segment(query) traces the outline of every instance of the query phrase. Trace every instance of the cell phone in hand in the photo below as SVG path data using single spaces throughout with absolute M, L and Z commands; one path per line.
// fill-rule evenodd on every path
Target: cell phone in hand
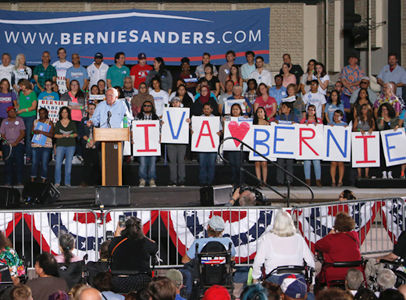
M 123 228 L 124 226 L 125 228 L 125 219 L 126 219 L 124 215 L 119 215 L 119 226 Z

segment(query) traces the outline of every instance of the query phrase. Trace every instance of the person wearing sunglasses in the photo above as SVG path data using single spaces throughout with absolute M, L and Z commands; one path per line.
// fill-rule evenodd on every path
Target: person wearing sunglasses
M 370 87 L 370 81 L 369 77 L 365 76 L 363 77 L 362 77 L 358 88 L 355 90 L 353 92 L 351 96 L 350 101 L 351 105 L 353 105 L 356 101 L 358 97 L 358 95 L 361 89 L 367 89 L 370 101 L 373 103 L 376 101 L 378 96 L 377 95 Z

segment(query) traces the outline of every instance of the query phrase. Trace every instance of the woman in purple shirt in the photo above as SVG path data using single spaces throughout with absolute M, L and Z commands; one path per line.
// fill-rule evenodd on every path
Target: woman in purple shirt
M 10 90 L 10 84 L 8 80 L 4 78 L 0 82 L 0 124 L 3 119 L 4 119 L 8 117 L 7 112 L 7 108 L 11 106 L 14 106 L 16 100 L 16 96 L 14 92 Z

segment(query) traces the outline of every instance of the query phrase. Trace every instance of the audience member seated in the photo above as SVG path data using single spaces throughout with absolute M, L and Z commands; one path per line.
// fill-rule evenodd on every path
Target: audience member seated
M 255 206 L 256 204 L 256 195 L 254 191 L 250 189 L 245 189 L 241 192 L 240 193 L 241 188 L 239 186 L 234 192 L 231 198 L 227 204 L 225 205 L 228 206 Z
M 397 278 L 395 274 L 392 270 L 388 269 L 382 269 L 382 270 L 378 272 L 376 282 L 378 286 L 379 291 L 382 292 L 388 289 L 395 289 L 396 279 Z
M 258 241 L 258 246 L 256 255 L 254 260 L 252 276 L 255 281 L 259 280 L 262 274 L 261 269 L 263 264 L 265 264 L 265 274 L 270 274 L 276 267 L 289 265 L 302 266 L 304 261 L 310 267 L 314 268 L 315 264 L 313 256 L 303 237 L 297 233 L 291 215 L 287 212 L 280 210 L 276 213 L 272 230 L 262 235 Z M 276 283 L 277 277 L 271 276 L 270 281 Z
M 360 287 L 363 285 L 364 281 L 364 277 L 361 271 L 357 269 L 352 268 L 347 271 L 347 274 L 345 280 L 345 284 L 346 290 L 350 292 L 353 296 L 355 296 Z
M 103 299 L 116 300 L 124 300 L 124 296 L 116 293 L 112 292 L 113 288 L 112 281 L 112 274 L 109 272 L 102 272 L 98 274 L 95 276 L 92 286 L 94 287 L 101 292 Z
M 91 286 L 93 283 L 93 279 L 98 273 L 103 272 L 107 272 L 109 268 L 109 251 L 108 249 L 111 242 L 111 240 L 108 240 L 103 242 L 100 246 L 100 258 L 97 262 L 91 261 L 87 262 L 86 267 L 86 269 L 88 273 L 88 281 Z
M 399 258 L 406 259 L 406 231 L 402 231 L 402 232 L 398 238 L 396 244 L 395 244 L 392 252 L 384 256 L 377 258 L 378 261 L 382 259 L 386 260 L 393 261 L 397 260 Z
M 340 193 L 340 194 L 338 198 L 339 201 L 356 200 L 357 199 L 353 192 L 350 190 L 346 189 L 344 190 Z
M 10 299 L 13 300 L 33 300 L 31 288 L 24 284 L 17 284 L 10 292 Z
M 36 273 L 39 277 L 28 281 L 27 284 L 32 290 L 33 299 L 48 299 L 49 295 L 60 290 L 66 292 L 70 291 L 64 278 L 59 278 L 57 261 L 53 255 L 49 253 L 45 252 L 37 257 L 35 265 L 35 269 Z
M 332 263 L 339 262 L 346 262 L 359 261 L 361 260 L 360 245 L 358 234 L 354 229 L 355 227 L 355 222 L 346 212 L 339 212 L 336 216 L 334 227 L 327 236 L 316 242 L 315 247 L 316 252 L 321 252 L 324 261 L 321 272 L 317 276 L 319 284 L 327 284 L 332 281 L 339 280 L 344 281 L 349 267 L 342 267 L 336 268 L 331 266 Z M 363 268 L 360 266 L 355 268 L 363 272 Z
M 158 277 L 159 278 L 155 278 L 148 284 L 147 291 L 149 296 L 149 300 L 175 300 L 176 296 L 176 289 L 175 285 L 170 279 L 166 278 Z
M 388 289 L 381 293 L 380 292 L 379 300 L 403 300 L 405 299 L 401 293 L 398 290 L 394 289 Z
M 183 286 L 183 276 L 181 272 L 179 270 L 175 269 L 170 269 L 165 273 L 166 278 L 170 279 L 175 285 L 176 289 L 176 296 L 175 300 L 186 300 L 182 297 L 181 297 L 180 293 Z
M 376 300 L 378 299 L 373 291 L 364 287 L 361 287 L 357 292 L 355 296 L 354 295 L 354 300 Z
M 228 291 L 225 287 L 217 285 L 213 285 L 213 286 L 206 290 L 206 292 L 205 292 L 202 300 L 232 300 Z
M 16 252 L 12 247 L 11 241 L 7 238 L 3 232 L 0 232 L 0 263 L 8 266 L 12 280 L 15 285 L 19 283 L 19 276 L 25 275 L 25 271 L 22 260 L 21 260 Z
M 125 227 L 118 226 L 115 233 L 115 236 L 109 247 L 109 252 L 111 259 L 111 271 L 113 275 L 112 283 L 115 292 L 124 293 L 135 290 L 140 290 L 145 287 L 151 280 L 150 258 L 156 254 L 157 250 L 157 246 L 155 242 L 144 236 L 142 228 L 141 220 L 134 217 L 129 217 L 125 223 Z
M 77 297 L 73 300 L 105 300 L 100 292 L 96 289 L 89 286 L 84 286 L 77 291 Z
M 56 292 L 55 292 L 50 295 L 49 294 L 48 300 L 69 300 L 69 297 L 67 293 L 63 291 L 58 291 Z
M 311 294 L 310 296 L 307 292 L 308 287 L 304 276 L 297 274 L 285 274 L 278 277 L 280 287 L 282 292 L 281 299 L 291 300 L 292 299 L 298 299 L 302 300 L 309 299 L 314 299 L 314 296 Z
M 56 256 L 55 258 L 59 266 L 59 273 L 60 277 L 65 279 L 67 283 L 69 288 L 80 282 L 82 278 L 83 266 L 84 263 L 81 258 L 73 254 L 73 251 L 75 247 L 75 240 L 72 235 L 65 233 L 60 235 L 59 240 L 59 246 L 62 253 Z

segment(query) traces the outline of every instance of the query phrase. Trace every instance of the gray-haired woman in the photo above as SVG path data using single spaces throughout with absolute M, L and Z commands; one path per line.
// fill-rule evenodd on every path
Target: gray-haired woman
M 307 265 L 314 268 L 315 264 L 313 256 L 303 237 L 297 233 L 291 215 L 287 212 L 280 210 L 276 213 L 272 230 L 262 235 L 258 242 L 258 248 L 254 262 L 252 275 L 255 281 L 261 277 L 261 269 L 262 265 L 265 265 L 266 274 L 272 273 L 270 272 L 279 266 L 292 265 L 302 266 L 304 260 Z

